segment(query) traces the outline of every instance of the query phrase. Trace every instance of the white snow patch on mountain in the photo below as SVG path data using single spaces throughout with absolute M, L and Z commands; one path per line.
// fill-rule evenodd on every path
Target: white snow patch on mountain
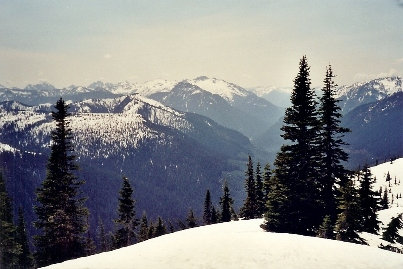
M 398 269 L 403 268 L 403 255 L 372 247 L 318 238 L 282 233 L 273 233 L 265 232 L 259 227 L 263 219 L 255 219 L 205 226 L 186 230 L 162 236 L 131 246 L 113 251 L 73 260 L 45 267 L 55 269 L 97 269 L 116 268 L 123 269 L 142 268 L 146 269 L 151 268 L 187 269 L 200 268 L 229 268 L 234 269 L 243 268 L 247 269 L 251 268 L 256 269 L 262 268 L 279 269 L 295 268 L 302 269 L 328 268 L 335 269 L 343 268 L 368 269 Z

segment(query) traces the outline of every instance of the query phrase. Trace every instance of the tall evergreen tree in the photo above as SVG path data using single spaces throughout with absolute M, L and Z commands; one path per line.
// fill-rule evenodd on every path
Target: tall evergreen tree
M 271 171 L 270 165 L 271 164 L 267 163 L 264 168 L 263 173 L 263 193 L 265 208 L 266 210 L 267 199 L 268 201 L 268 196 L 270 191 L 271 181 L 272 172 Z
M 145 241 L 149 239 L 148 236 L 148 232 L 149 228 L 148 225 L 148 221 L 147 216 L 145 212 L 143 212 L 140 222 L 140 226 L 139 230 L 138 239 L 139 242 Z
M 338 218 L 336 222 L 336 230 L 335 228 L 336 235 L 336 239 L 341 241 L 357 243 L 363 243 L 358 234 L 358 232 L 360 229 L 360 225 L 358 221 L 356 221 L 360 219 L 360 211 L 357 199 L 357 192 L 353 184 L 353 180 L 346 180 L 344 184 L 340 189 L 341 194 L 338 209 L 341 213 L 338 214 Z
M 120 195 L 119 200 L 118 213 L 118 217 L 115 221 L 117 228 L 114 238 L 115 248 L 119 248 L 123 247 L 128 246 L 134 243 L 135 235 L 135 229 L 137 225 L 137 220 L 135 214 L 135 201 L 132 197 L 133 191 L 128 179 L 129 178 L 123 177 L 122 187 L 119 193 Z
M 98 223 L 97 232 L 98 250 L 99 253 L 105 252 L 109 250 L 110 250 L 110 244 L 108 238 L 106 234 L 105 229 L 103 222 L 101 218 L 99 218 Z
M 372 233 L 377 233 L 379 229 L 379 223 L 380 223 L 377 219 L 377 212 L 379 208 L 379 204 L 378 195 L 375 191 L 372 190 L 373 186 L 374 180 L 369 169 L 366 164 L 362 172 L 362 177 L 360 181 L 360 187 L 358 191 L 359 203 L 360 210 L 361 214 L 361 231 Z
M 211 220 L 211 224 L 215 224 L 219 222 L 219 215 L 217 211 L 213 205 L 211 213 L 212 215 Z
M 208 225 L 212 223 L 212 205 L 210 192 L 211 191 L 207 190 L 204 203 L 203 220 L 203 221 L 205 225 Z
M 21 250 L 18 256 L 17 267 L 18 268 L 25 269 L 34 267 L 33 266 L 33 258 L 30 251 L 29 246 L 28 239 L 26 231 L 26 226 L 23 214 L 23 212 L 21 206 L 18 210 L 18 222 L 16 232 L 16 241 L 19 246 L 20 246 Z
M 256 168 L 256 179 L 255 183 L 256 183 L 255 187 L 256 203 L 256 213 L 255 217 L 260 218 L 261 218 L 265 211 L 265 204 L 264 189 L 260 163 L 258 161 Z
M 328 215 L 327 214 L 324 218 L 323 222 L 319 228 L 317 236 L 321 238 L 332 239 L 334 238 L 333 227 L 332 221 L 330 216 Z
M 402 236 L 400 236 L 399 231 L 399 229 L 403 228 L 403 225 L 402 214 L 400 214 L 396 217 L 393 217 L 385 229 L 382 235 L 382 239 L 383 239 L 386 241 L 393 243 L 398 242 L 403 240 Z
M 349 173 L 344 167 L 342 163 L 347 161 L 348 155 L 341 146 L 347 145 L 342 139 L 345 133 L 350 130 L 346 128 L 340 127 L 340 119 L 342 116 L 338 102 L 341 102 L 335 98 L 337 85 L 336 85 L 333 79 L 335 76 L 331 67 L 330 64 L 326 71 L 326 75 L 324 81 L 324 86 L 322 89 L 322 95 L 320 99 L 320 106 L 318 111 L 320 121 L 319 144 L 320 155 L 318 156 L 320 165 L 319 169 L 320 175 L 320 200 L 322 205 L 323 203 L 322 217 L 329 215 L 333 223 L 337 217 L 336 207 L 335 192 L 335 183 L 339 183 L 341 186 L 346 181 Z
M 230 196 L 229 188 L 227 182 L 228 181 L 225 181 L 223 191 L 223 195 L 224 196 L 220 197 L 221 213 L 221 222 L 227 222 L 231 221 L 231 210 L 233 202 L 233 200 Z
M 387 186 L 384 190 L 381 200 L 380 204 L 380 208 L 383 209 L 387 209 L 389 208 L 388 193 Z
M 17 244 L 16 239 L 16 228 L 13 223 L 12 204 L 11 200 L 6 189 L 5 181 L 3 179 L 1 171 L 0 173 L 0 268 L 12 268 L 17 265 L 18 261 L 18 257 L 21 253 L 21 246 Z
M 39 219 L 34 223 L 40 232 L 35 238 L 36 251 L 35 255 L 38 266 L 44 266 L 85 255 L 85 246 L 86 218 L 88 214 L 88 210 L 84 205 L 85 200 L 78 188 L 85 182 L 79 180 L 74 173 L 78 168 L 75 158 L 72 141 L 72 132 L 69 126 L 70 122 L 67 120 L 71 113 L 68 113 L 69 106 L 60 97 L 55 106 L 56 111 L 52 113 L 52 117 L 57 127 L 51 133 L 52 142 L 50 155 L 47 166 L 47 174 L 45 179 L 37 190 L 36 193 L 38 205 L 34 208 Z
M 247 169 L 245 173 L 246 178 L 245 179 L 245 186 L 247 198 L 244 200 L 244 204 L 241 210 L 241 216 L 246 219 L 251 219 L 255 218 L 256 214 L 257 205 L 256 204 L 256 198 L 255 181 L 253 165 L 252 159 L 250 155 L 248 157 Z
M 294 81 L 294 88 L 291 95 L 291 107 L 286 109 L 284 120 L 284 124 L 281 129 L 283 132 L 282 137 L 289 142 L 281 147 L 274 164 L 275 166 L 273 183 L 277 186 L 270 186 L 273 193 L 269 195 L 267 211 L 265 215 L 266 219 L 266 228 L 275 231 L 284 231 L 292 233 L 314 235 L 322 221 L 322 217 L 316 213 L 320 210 L 319 197 L 319 187 L 317 174 L 318 164 L 318 141 L 319 121 L 317 117 L 316 104 L 314 91 L 310 88 L 309 67 L 305 55 L 300 61 L 298 74 Z
M 186 220 L 187 224 L 187 225 L 189 228 L 193 228 L 197 226 L 197 221 L 194 215 L 194 213 L 192 209 L 190 209 Z
M 158 237 L 163 235 L 167 233 L 166 228 L 164 223 L 161 217 L 158 217 L 158 221 L 156 226 L 154 230 L 154 235 L 152 236 L 157 237 Z

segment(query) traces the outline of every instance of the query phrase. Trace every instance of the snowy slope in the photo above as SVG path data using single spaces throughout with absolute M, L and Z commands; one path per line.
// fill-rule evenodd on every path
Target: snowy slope
M 391 77 L 381 78 L 369 81 L 357 83 L 349 86 L 343 86 L 338 88 L 336 97 L 341 100 L 342 100 L 339 104 L 344 114 L 350 111 L 356 107 L 363 104 L 375 102 L 385 98 L 399 92 L 403 92 L 402 83 L 402 78 L 397 76 Z
M 92 256 L 69 261 L 47 267 L 54 269 L 89 269 L 118 268 L 123 269 L 180 268 L 186 269 L 201 268 L 228 268 L 235 269 L 239 268 L 252 269 L 264 268 L 277 269 L 297 268 L 304 269 L 327 268 L 332 269 L 345 268 L 380 269 L 398 269 L 403 268 L 403 255 L 371 247 L 336 241 L 290 234 L 280 234 L 264 232 L 259 226 L 263 221 L 260 219 L 218 224 L 190 229 L 156 238 L 128 247 L 113 251 Z

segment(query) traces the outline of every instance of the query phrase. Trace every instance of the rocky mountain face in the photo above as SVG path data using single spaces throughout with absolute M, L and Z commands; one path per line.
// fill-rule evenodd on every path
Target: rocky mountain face
M 180 112 L 154 101 L 135 94 L 111 99 L 97 99 L 71 103 L 70 126 L 74 135 L 73 142 L 80 167 L 79 176 L 86 181 L 83 192 L 89 197 L 87 204 L 91 212 L 91 225 L 95 228 L 98 216 L 111 221 L 116 214 L 118 193 L 122 175 L 128 176 L 134 186 L 139 216 L 144 209 L 152 217 L 159 215 L 167 219 L 184 218 L 190 207 L 200 213 L 206 189 L 210 189 L 212 196 L 218 199 L 223 179 L 227 179 L 233 187 L 233 197 L 241 203 L 243 192 L 241 177 L 247 155 L 254 150 L 247 137 L 235 131 L 223 127 L 206 117 L 191 113 Z M 9 190 L 15 202 L 29 209 L 34 202 L 34 190 L 44 178 L 50 142 L 50 133 L 54 126 L 51 117 L 51 105 L 29 106 L 14 101 L 0 102 L 0 155 L 1 165 L 8 181 Z M 33 220 L 33 211 L 27 212 L 28 222 Z
M 394 77 L 389 77 L 377 79 L 365 82 L 357 83 L 350 86 L 344 86 L 339 88 L 337 95 L 338 99 L 341 100 L 340 105 L 342 109 L 343 115 L 349 112 L 355 108 L 361 105 L 378 101 L 394 94 L 395 93 L 403 91 L 402 84 L 402 78 L 397 76 L 392 76 Z

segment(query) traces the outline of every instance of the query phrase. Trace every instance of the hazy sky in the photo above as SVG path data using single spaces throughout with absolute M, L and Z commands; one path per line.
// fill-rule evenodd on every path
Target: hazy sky
M 227 0 L 177 0 L 173 1 L 133 0 L 0 0 L 0 84 L 19 87 L 45 80 L 60 88 L 71 84 L 85 85 L 97 80 L 116 82 L 125 80 L 142 82 L 147 80 L 160 79 L 176 80 L 204 75 L 225 79 L 245 87 L 258 86 L 291 86 L 297 73 L 299 59 L 306 53 L 311 69 L 312 84 L 320 85 L 324 75 L 326 65 L 332 64 L 339 85 L 391 74 L 403 75 L 403 0 L 318 0 L 314 1 L 260 0 L 231 1 Z

